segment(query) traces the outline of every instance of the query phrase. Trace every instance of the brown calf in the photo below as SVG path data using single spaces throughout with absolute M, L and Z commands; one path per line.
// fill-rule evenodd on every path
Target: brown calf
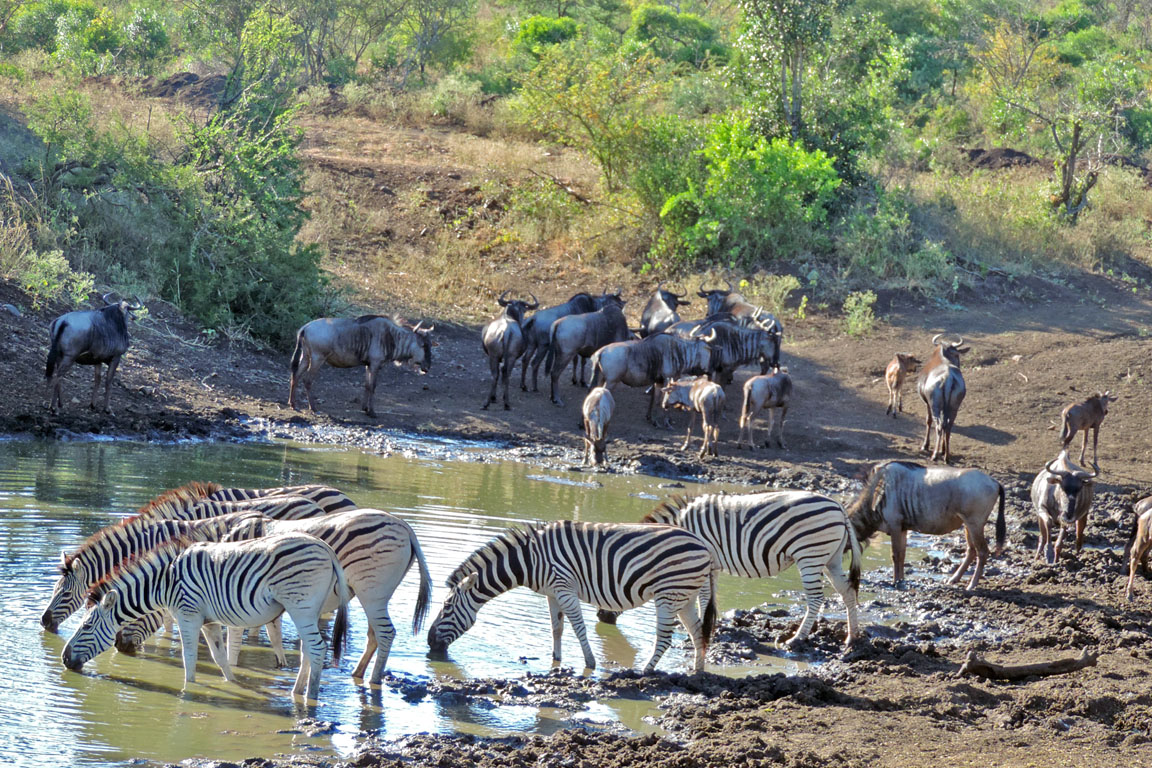
M 890 413 L 895 419 L 898 411 L 902 413 L 902 389 L 908 376 L 917 372 L 920 362 L 914 355 L 897 353 L 888 365 L 885 371 L 885 378 L 889 395 L 889 401 L 886 411 L 886 415 Z
M 1130 539 L 1126 547 L 1125 558 L 1129 560 L 1129 577 L 1126 589 L 1126 598 L 1130 600 L 1134 598 L 1134 581 L 1139 566 L 1147 574 L 1147 562 L 1149 550 L 1152 546 L 1152 497 L 1147 497 L 1135 502 L 1134 511 L 1136 518 Z
M 1089 428 L 1093 434 L 1093 464 L 1097 462 L 1097 450 L 1098 432 L 1102 422 L 1108 413 L 1108 404 L 1119 399 L 1108 391 L 1090 397 L 1080 403 L 1070 404 L 1063 409 L 1061 416 L 1061 439 L 1063 448 L 1066 450 L 1078 431 L 1083 431 L 1082 448 L 1078 463 L 1083 464 L 1086 450 Z M 1048 429 L 1056 429 L 1054 425 Z
M 699 456 L 702 460 L 707 455 L 718 456 L 718 445 L 719 423 L 725 400 L 723 389 L 719 385 L 703 377 L 687 382 L 670 381 L 664 389 L 663 404 L 664 410 L 673 407 L 690 411 L 691 415 L 685 440 L 680 450 L 687 450 L 697 413 L 701 413 L 703 434 Z
M 753 420 L 756 414 L 764 408 L 768 408 L 768 436 L 764 444 L 767 448 L 771 442 L 775 419 L 773 414 L 776 408 L 780 410 L 777 444 L 781 449 L 785 448 L 783 437 L 783 427 L 793 390 L 792 382 L 787 372 L 778 369 L 773 374 L 750 377 L 745 384 L 743 405 L 739 423 L 740 433 L 737 446 L 742 446 L 746 434 L 749 448 L 757 448 L 753 435 Z

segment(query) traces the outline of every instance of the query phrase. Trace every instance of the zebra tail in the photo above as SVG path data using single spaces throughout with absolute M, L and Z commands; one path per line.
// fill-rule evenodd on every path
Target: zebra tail
M 67 325 L 65 322 L 60 322 L 53 330 L 51 344 L 46 363 L 45 376 L 46 380 L 51 378 L 59 362 L 61 354 L 60 343 L 60 339 Z
M 850 522 L 846 527 L 849 539 L 850 558 L 849 573 L 849 582 L 855 592 L 859 592 L 861 573 L 862 549 L 854 527 Z
M 413 550 L 413 557 L 417 562 L 420 573 L 420 583 L 417 601 L 413 618 L 413 634 L 416 635 L 420 633 L 430 605 L 432 589 L 430 575 L 424 555 L 414 532 L 411 537 L 411 542 Z
M 709 644 L 718 618 L 717 599 L 716 595 L 717 573 L 716 569 L 709 572 L 709 593 L 708 602 L 704 610 L 702 625 L 702 630 L 705 647 Z
M 340 602 L 336 614 L 333 626 L 333 658 L 338 662 L 346 650 L 348 630 L 348 602 L 351 597 L 343 569 L 338 562 L 334 562 L 334 571 L 337 580 L 336 587 L 336 592 Z
M 995 526 L 997 550 L 996 555 L 999 556 L 1003 551 L 1006 544 L 1006 538 L 1005 501 L 1005 490 L 1002 484 L 998 484 L 999 504 L 999 510 Z

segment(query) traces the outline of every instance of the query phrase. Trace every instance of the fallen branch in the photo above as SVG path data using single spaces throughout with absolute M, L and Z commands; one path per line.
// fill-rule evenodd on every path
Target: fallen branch
M 970 652 L 960 670 L 960 674 L 1000 680 L 1018 680 L 1033 676 L 1045 676 L 1070 673 L 1097 664 L 1098 654 L 1084 649 L 1078 658 L 1065 658 L 1052 661 L 1017 665 L 1001 665 L 990 662 L 982 658 L 974 651 Z

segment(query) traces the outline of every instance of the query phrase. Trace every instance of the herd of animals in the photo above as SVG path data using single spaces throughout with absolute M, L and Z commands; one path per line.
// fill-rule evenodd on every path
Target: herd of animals
M 827 496 L 803 491 L 710 495 L 666 501 L 636 525 L 560 522 L 511 529 L 471 554 L 447 579 L 448 594 L 426 637 L 431 650 L 442 651 L 471 627 L 484 603 L 518 585 L 547 596 L 557 663 L 565 616 L 579 640 L 587 668 L 596 666 L 580 610 L 581 602 L 595 605 L 609 622 L 619 612 L 652 601 L 656 610 L 656 641 L 645 671 L 652 671 L 667 648 L 677 618 L 696 649 L 694 669 L 700 672 L 716 616 L 716 571 L 760 579 L 797 565 L 808 608 L 790 644 L 806 639 L 822 607 L 824 573 L 847 606 L 847 646 L 858 636 L 857 602 L 861 546 L 879 531 L 891 537 L 895 581 L 903 581 L 907 531 L 943 535 L 964 527 L 968 550 L 948 582 L 957 584 L 974 564 L 968 590 L 979 584 L 990 552 L 984 529 L 994 510 L 997 551 L 1006 546 L 1005 487 L 981 470 L 948 467 L 950 433 L 966 391 L 959 358 L 969 348 L 939 333 L 927 364 L 901 353 L 886 368 L 890 415 L 903 411 L 902 386 L 922 367 L 916 388 L 927 409 L 923 450 L 946 462 L 941 467 L 891 459 L 871 466 L 859 495 L 847 508 Z M 111 646 L 133 653 L 170 615 L 179 626 L 187 681 L 194 680 L 197 637 L 201 633 L 227 680 L 238 662 L 242 628 L 266 625 L 280 664 L 285 663 L 278 618 L 287 611 L 301 636 L 301 667 L 292 693 L 316 699 L 327 646 L 319 625 L 322 612 L 337 610 L 330 639 L 338 659 L 347 633 L 347 601 L 355 595 L 367 615 L 368 641 L 352 677 L 379 685 L 395 632 L 386 605 L 413 562 L 418 565 L 420 584 L 412 631 L 419 632 L 431 601 L 431 581 L 416 535 L 404 520 L 381 510 L 361 509 L 339 489 L 315 486 L 250 490 L 196 482 L 160 495 L 132 517 L 95 533 L 60 561 L 60 576 L 41 624 L 50 631 L 86 603 L 87 612 L 61 657 L 73 671 Z M 485 409 L 503 382 L 506 409 L 510 374 L 521 360 L 521 387 L 527 391 L 527 369 L 545 363 L 557 405 L 559 378 L 570 361 L 576 373 L 590 359 L 594 385 L 583 403 L 587 463 L 602 464 L 617 383 L 650 388 L 649 420 L 656 404 L 688 410 L 703 417 L 702 456 L 716 454 L 719 413 L 736 367 L 759 362 L 762 371 L 745 384 L 739 441 L 754 445 L 752 418 L 762 408 L 780 408 L 778 446 L 793 383 L 779 362 L 783 329 L 777 318 L 744 300 L 729 284 L 728 290 L 699 291 L 709 306 L 704 320 L 682 321 L 676 311 L 684 296 L 657 287 L 636 333 L 624 323 L 620 293 L 579 294 L 564 305 L 541 310 L 538 301 L 498 298 L 502 313 L 482 331 L 493 378 Z M 1106 391 L 1063 409 L 1060 453 L 1035 476 L 1030 493 L 1040 532 L 1035 558 L 1057 562 L 1070 529 L 1080 551 L 1099 470 L 1096 454 L 1098 431 L 1114 397 Z M 430 328 L 408 328 L 384 316 L 315 320 L 300 328 L 291 364 L 290 404 L 301 381 L 312 407 L 311 384 L 321 365 L 367 367 L 361 407 L 370 415 L 378 368 L 389 360 L 412 360 L 426 372 L 431 362 Z M 91 405 L 96 408 L 101 363 L 108 364 L 104 408 L 118 360 L 127 348 L 127 317 L 141 305 L 120 300 L 96 311 L 67 313 L 53 322 L 47 369 L 53 410 L 60 407 L 60 378 L 73 363 L 97 366 Z M 1127 598 L 1152 546 L 1152 496 L 1138 502 L 1128 553 Z M 1084 435 L 1078 463 L 1072 461 L 1068 447 L 1078 432 Z M 1093 436 L 1092 470 L 1083 469 L 1089 430 Z

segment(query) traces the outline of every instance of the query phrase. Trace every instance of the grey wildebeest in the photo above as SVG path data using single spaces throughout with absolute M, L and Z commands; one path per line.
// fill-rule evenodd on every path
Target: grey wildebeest
M 1152 495 L 1139 500 L 1134 506 L 1135 519 L 1130 537 L 1125 550 L 1124 559 L 1129 562 L 1129 577 L 1126 588 L 1126 598 L 1130 600 L 1134 598 L 1134 582 L 1138 567 L 1143 569 L 1147 575 L 1147 562 L 1149 549 L 1152 548 Z
M 677 310 L 678 306 L 689 306 L 690 302 L 683 299 L 686 294 L 677 294 L 662 288 L 663 283 L 659 283 L 642 311 L 639 332 L 641 338 L 666 330 L 671 326 L 681 321 Z
M 702 442 L 698 456 L 702 459 L 707 455 L 718 456 L 719 423 L 725 402 L 724 391 L 720 385 L 705 378 L 699 378 L 686 382 L 669 381 L 663 392 L 662 406 L 666 412 L 670 407 L 690 411 L 690 418 L 684 442 L 681 446 L 681 450 L 687 450 L 697 412 L 702 416 Z
M 1031 489 L 1031 500 L 1038 519 L 1039 541 L 1034 560 L 1044 554 L 1048 563 L 1055 563 L 1059 558 L 1067 529 L 1075 528 L 1075 551 L 1080 551 L 1094 494 L 1095 479 L 1100 471 L 1094 463 L 1092 472 L 1083 469 L 1072 462 L 1066 450 L 1062 450 L 1059 456 L 1046 464 L 1045 468 L 1035 477 Z M 1059 526 L 1059 533 L 1050 557 L 1049 550 L 1051 531 L 1054 526 Z
M 551 378 L 551 401 L 557 405 L 563 405 L 559 392 L 559 380 L 569 362 L 577 357 L 588 358 L 605 345 L 630 339 L 632 335 L 622 311 L 625 302 L 614 295 L 612 299 L 605 307 L 593 312 L 563 317 L 553 324 L 550 336 L 546 366 Z M 575 365 L 573 371 L 573 384 L 577 384 Z
M 370 417 L 375 417 L 373 402 L 379 369 L 386 362 L 417 361 L 422 374 L 428 371 L 432 358 L 430 333 L 434 328 L 423 328 L 421 323 L 410 330 L 391 317 L 379 315 L 366 315 L 355 318 L 322 318 L 311 321 L 300 328 L 291 362 L 289 405 L 298 410 L 296 394 L 298 382 L 303 382 L 310 409 L 316 411 L 312 393 L 312 385 L 322 365 L 326 363 L 338 369 L 364 365 L 366 376 L 361 408 Z
M 604 386 L 611 390 L 621 383 L 634 387 L 651 387 L 647 419 L 652 422 L 655 405 L 660 395 L 660 388 L 674 378 L 689 375 L 706 375 L 712 372 L 712 350 L 703 340 L 686 339 L 667 333 L 660 333 L 638 340 L 632 340 L 610 344 L 597 351 L 592 358 L 593 371 L 592 384 Z M 669 425 L 666 416 L 663 425 Z
M 1078 431 L 1083 431 L 1082 447 L 1078 461 L 1082 466 L 1084 462 L 1089 430 L 1092 430 L 1093 448 L 1093 463 L 1097 462 L 1097 445 L 1099 429 L 1108 412 L 1108 404 L 1117 400 L 1108 390 L 1089 397 L 1082 402 L 1067 405 L 1063 410 L 1061 416 L 1061 430 L 1060 437 L 1063 449 L 1067 449 Z M 1054 425 L 1048 429 L 1056 429 Z
M 885 372 L 885 380 L 889 395 L 889 399 L 886 414 L 891 414 L 895 419 L 898 411 L 902 412 L 903 397 L 902 391 L 906 378 L 918 370 L 920 362 L 914 355 L 897 353 L 887 366 Z
M 728 289 L 700 289 L 697 295 L 707 300 L 707 320 L 727 321 L 742 327 L 756 327 L 768 331 L 777 330 L 782 334 L 784 329 L 775 316 L 758 306 L 749 303 L 742 294 L 736 292 L 731 281 L 727 281 Z
M 711 323 L 706 332 L 698 332 L 696 336 L 707 343 L 712 349 L 713 380 L 723 385 L 731 384 L 736 369 L 743 365 L 759 362 L 762 376 L 771 368 L 779 368 L 779 363 L 781 336 L 778 330 L 769 331 L 759 328 L 742 328 L 727 322 Z
M 506 300 L 505 296 L 511 291 L 507 290 L 498 298 L 498 303 L 503 309 L 501 314 L 485 326 L 482 335 L 482 345 L 489 362 L 492 378 L 491 390 L 482 408 L 486 410 L 495 401 L 498 382 L 502 375 L 504 394 L 504 408 L 509 411 L 509 378 L 518 358 L 523 354 L 525 345 L 522 327 L 525 312 L 538 308 L 538 302 L 533 294 L 531 304 L 522 300 Z M 503 368 L 501 375 L 501 363 Z
M 737 446 L 743 445 L 745 434 L 749 448 L 756 448 L 753 432 L 753 420 L 756 414 L 764 408 L 768 408 L 768 436 L 764 444 L 766 448 L 771 444 L 774 422 L 778 421 L 777 445 L 784 449 L 783 429 L 789 404 L 793 391 L 792 381 L 787 372 L 778 370 L 772 374 L 751 377 L 745 382 L 743 403 L 739 425 L 740 430 Z M 777 408 L 780 412 L 778 420 L 772 416 Z
M 944 462 L 948 464 L 950 457 L 950 437 L 958 411 L 966 393 L 965 381 L 959 367 L 960 355 L 968 351 L 969 347 L 962 347 L 963 341 L 962 337 L 953 342 L 940 341 L 943 334 L 937 334 L 933 339 L 934 350 L 925 367 L 918 384 L 918 392 L 926 407 L 926 431 L 921 450 L 928 451 L 930 438 L 934 427 L 936 435 L 935 447 L 931 456 L 934 462 L 942 451 Z
M 603 293 L 598 297 L 582 292 L 574 295 L 567 301 L 562 304 L 536 311 L 532 316 L 525 319 L 522 326 L 524 334 L 525 344 L 522 366 L 521 389 L 527 392 L 526 375 L 530 361 L 532 366 L 533 378 L 531 390 L 538 391 L 538 371 L 547 354 L 552 326 L 557 320 L 568 315 L 588 313 L 601 309 L 609 303 L 612 297 L 619 298 L 619 291 L 615 294 Z
M 585 446 L 584 465 L 601 465 L 605 461 L 607 430 L 615 408 L 614 398 L 609 390 L 603 387 L 594 387 L 586 397 L 582 406 L 583 423 L 585 433 L 584 442 Z
M 94 366 L 94 383 L 89 407 L 94 410 L 101 381 L 101 365 L 107 364 L 103 410 L 110 413 L 110 390 L 121 356 L 127 351 L 130 342 L 127 325 L 130 313 L 142 309 L 141 302 L 131 303 L 127 301 L 111 302 L 108 293 L 104 295 L 105 307 L 97 310 L 84 310 L 65 313 L 54 320 L 49 329 L 50 345 L 45 371 L 49 392 L 49 409 L 56 414 L 62 406 L 62 379 L 73 364 Z
M 974 589 L 982 576 L 989 553 L 984 527 L 999 498 L 999 508 L 995 525 L 997 555 L 1003 549 L 1006 540 L 1005 491 L 999 482 L 979 470 L 929 466 L 891 459 L 872 466 L 861 495 L 846 509 L 862 544 L 878 531 L 891 535 L 895 582 L 898 586 L 904 579 L 907 531 L 912 531 L 933 535 L 945 535 L 963 526 L 967 542 L 966 557 L 952 574 L 948 583 L 958 583 L 974 560 L 977 566 L 966 589 Z

